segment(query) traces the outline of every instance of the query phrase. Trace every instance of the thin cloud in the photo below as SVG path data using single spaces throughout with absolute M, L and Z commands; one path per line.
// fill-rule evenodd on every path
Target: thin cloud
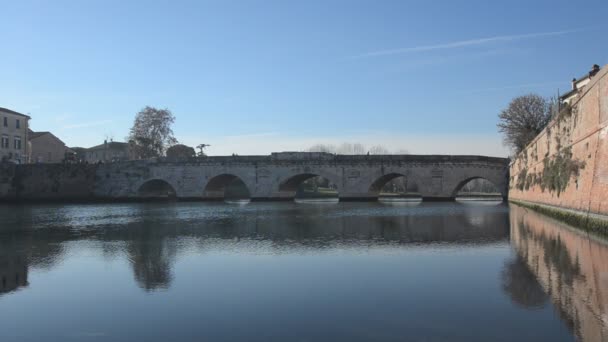
M 582 31 L 585 29 L 575 29 L 569 30 L 547 32 L 533 33 L 514 35 L 507 35 L 490 37 L 475 39 L 457 41 L 432 45 L 425 45 L 412 47 L 392 49 L 374 51 L 354 56 L 351 57 L 355 58 L 360 58 L 375 57 L 399 54 L 422 52 L 437 50 L 451 49 L 475 46 L 499 42 L 504 42 L 522 40 L 540 38 L 554 36 L 558 36 Z
M 102 121 L 97 121 L 91 122 L 81 123 L 63 126 L 62 128 L 65 129 L 84 128 L 85 127 L 93 127 L 100 126 L 112 123 L 114 121 L 112 120 L 100 120 Z

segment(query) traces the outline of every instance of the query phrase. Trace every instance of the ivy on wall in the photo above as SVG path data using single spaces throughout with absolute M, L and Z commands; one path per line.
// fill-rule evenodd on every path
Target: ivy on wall
M 543 192 L 547 190 L 552 193 L 554 192 L 559 196 L 568 186 L 572 177 L 578 177 L 581 169 L 585 168 L 585 162 L 573 158 L 571 147 L 562 148 L 571 144 L 571 136 L 572 130 L 570 126 L 575 125 L 577 110 L 567 105 L 556 115 L 554 124 L 546 129 L 545 133 L 547 138 L 547 151 L 543 160 L 543 170 L 538 173 L 528 171 L 528 151 L 521 152 L 520 156 L 523 160 L 524 165 L 517 176 L 515 187 L 521 191 L 528 190 L 534 186 L 540 186 Z M 550 157 L 552 134 L 555 140 L 557 153 Z M 536 143 L 531 153 L 532 159 L 538 160 Z

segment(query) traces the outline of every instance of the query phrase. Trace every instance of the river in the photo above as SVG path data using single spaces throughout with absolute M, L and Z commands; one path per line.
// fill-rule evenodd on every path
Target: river
M 262 203 L 179 203 L 58 205 L 0 205 L 0 341 L 426 341 L 608 341 L 608 243 L 539 214 L 517 206 L 491 202 L 390 204 L 374 203 Z

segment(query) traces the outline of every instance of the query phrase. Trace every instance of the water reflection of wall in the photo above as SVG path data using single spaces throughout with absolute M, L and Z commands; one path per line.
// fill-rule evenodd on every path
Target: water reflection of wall
M 526 209 L 516 206 L 511 206 L 510 217 L 512 243 L 519 256 L 533 273 L 553 302 L 559 313 L 581 341 L 608 341 L 608 243 L 593 238 L 572 229 L 558 222 Z
M 28 285 L 28 273 L 27 256 L 24 252 L 13 239 L 2 239 L 0 242 L 0 295 L 16 290 L 21 287 L 24 287 Z
M 0 295 L 17 290 L 22 287 L 28 287 L 28 275 L 30 268 L 34 267 L 39 268 L 47 268 L 52 267 L 61 251 L 61 246 L 52 240 L 44 239 L 34 239 L 28 234 L 16 233 L 0 234 Z

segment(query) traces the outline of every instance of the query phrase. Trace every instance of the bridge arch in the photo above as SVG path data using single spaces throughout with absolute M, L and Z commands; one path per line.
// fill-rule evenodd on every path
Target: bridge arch
M 404 174 L 400 173 L 391 173 L 383 175 L 374 181 L 370 186 L 368 192 L 376 196 L 379 195 L 383 187 L 389 182 L 394 179 L 401 177 L 406 177 Z
M 162 179 L 150 179 L 143 182 L 138 186 L 137 191 L 137 196 L 141 198 L 154 198 L 159 199 L 164 198 L 169 199 L 173 199 L 177 197 L 177 193 L 174 186 L 167 181 Z
M 389 193 L 393 193 L 393 195 L 403 196 L 404 195 L 415 197 L 417 197 L 418 189 L 418 184 L 414 181 L 412 175 L 408 176 L 404 173 L 396 172 L 392 172 L 383 175 L 374 180 L 369 187 L 368 192 L 371 196 L 376 197 L 380 197 L 383 191 L 390 182 L 403 178 L 404 182 L 399 186 L 397 192 L 393 191 L 389 191 Z
M 289 176 L 282 179 L 278 184 L 278 191 L 281 197 L 288 198 L 295 197 L 300 185 L 306 181 L 314 178 L 319 177 L 327 180 L 330 184 L 334 186 L 335 191 L 339 194 L 340 190 L 338 181 L 333 176 L 322 173 L 305 172 L 303 173 L 293 174 Z
M 229 197 L 243 199 L 251 197 L 251 193 L 249 188 L 243 180 L 242 178 L 234 174 L 224 173 L 211 177 L 206 184 L 204 190 L 204 197 L 211 199 L 223 199 Z
M 501 183 L 491 179 L 481 176 L 475 176 L 471 177 L 468 177 L 458 182 L 452 192 L 451 195 L 452 198 L 456 198 L 460 192 L 468 183 L 472 181 L 481 179 L 486 181 L 490 183 L 494 186 L 496 193 L 500 193 L 501 197 L 506 198 L 507 194 Z

